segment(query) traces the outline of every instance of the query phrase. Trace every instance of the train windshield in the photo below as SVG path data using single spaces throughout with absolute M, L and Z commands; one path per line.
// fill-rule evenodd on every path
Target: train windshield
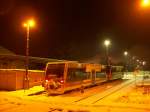
M 60 64 L 61 63 L 57 64 L 49 64 L 47 65 L 46 74 L 46 78 L 56 77 L 57 78 L 63 78 L 64 70 L 65 64 L 64 63 Z

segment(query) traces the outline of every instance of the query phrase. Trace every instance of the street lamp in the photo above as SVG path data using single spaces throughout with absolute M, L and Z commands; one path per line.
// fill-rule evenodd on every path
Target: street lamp
M 128 52 L 126 50 L 124 53 L 124 56 L 127 56 L 128 54 Z
M 124 51 L 125 61 L 125 70 L 127 73 L 127 60 L 128 52 L 126 51 Z
M 26 55 L 25 68 L 26 70 L 24 80 L 24 89 L 27 88 L 28 90 L 29 86 L 29 80 L 28 73 L 29 59 L 29 38 L 30 28 L 35 26 L 35 21 L 33 19 L 26 21 L 23 25 L 26 29 L 27 33 L 26 38 Z
M 150 6 L 150 0 L 142 0 L 141 6 L 143 7 L 147 7 Z
M 145 69 L 146 61 L 144 61 L 142 62 L 143 68 L 143 75 L 142 86 L 144 86 L 145 74 Z
M 110 80 L 111 76 L 111 69 L 109 55 L 109 50 L 108 52 L 109 48 L 110 44 L 111 44 L 110 40 L 105 40 L 104 43 L 106 50 L 106 61 L 107 65 L 106 68 L 106 72 L 107 80 Z
M 105 39 L 104 44 L 106 48 L 106 55 L 107 59 L 106 57 L 107 61 L 107 65 L 110 65 L 109 56 L 109 51 L 108 50 L 111 43 L 110 40 L 106 40 Z

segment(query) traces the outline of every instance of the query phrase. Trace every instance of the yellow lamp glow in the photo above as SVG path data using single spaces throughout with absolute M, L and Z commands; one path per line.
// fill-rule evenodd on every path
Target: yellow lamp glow
M 141 3 L 142 7 L 146 7 L 150 6 L 150 0 L 142 0 L 142 5 Z
M 22 25 L 25 27 L 34 27 L 35 25 L 35 21 L 31 19 L 32 20 L 29 20 L 25 23 Z
M 125 50 L 124 55 L 127 56 L 128 54 L 127 50 L 126 52 Z
M 35 25 L 35 24 L 34 20 L 29 20 L 28 23 L 30 27 L 34 27 Z
M 25 27 L 27 27 L 27 24 L 25 23 L 22 25 Z
M 104 43 L 104 44 L 107 48 L 110 44 L 110 41 L 109 40 L 105 40 Z

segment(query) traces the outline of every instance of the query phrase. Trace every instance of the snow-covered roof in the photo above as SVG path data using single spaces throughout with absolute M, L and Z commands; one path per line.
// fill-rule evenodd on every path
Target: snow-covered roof
M 0 55 L 15 55 L 15 53 L 1 46 L 0 47 Z

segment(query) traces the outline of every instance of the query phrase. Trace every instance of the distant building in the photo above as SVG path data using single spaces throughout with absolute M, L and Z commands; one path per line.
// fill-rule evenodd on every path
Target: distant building
M 12 52 L 7 49 L 4 48 L 0 46 L 0 69 L 24 69 L 25 67 L 25 62 L 26 56 L 16 55 L 16 54 Z M 44 70 L 45 67 L 47 62 L 53 61 L 51 62 L 58 61 L 62 61 L 64 60 L 51 59 L 47 58 L 33 57 L 29 57 L 29 69 L 32 70 Z

